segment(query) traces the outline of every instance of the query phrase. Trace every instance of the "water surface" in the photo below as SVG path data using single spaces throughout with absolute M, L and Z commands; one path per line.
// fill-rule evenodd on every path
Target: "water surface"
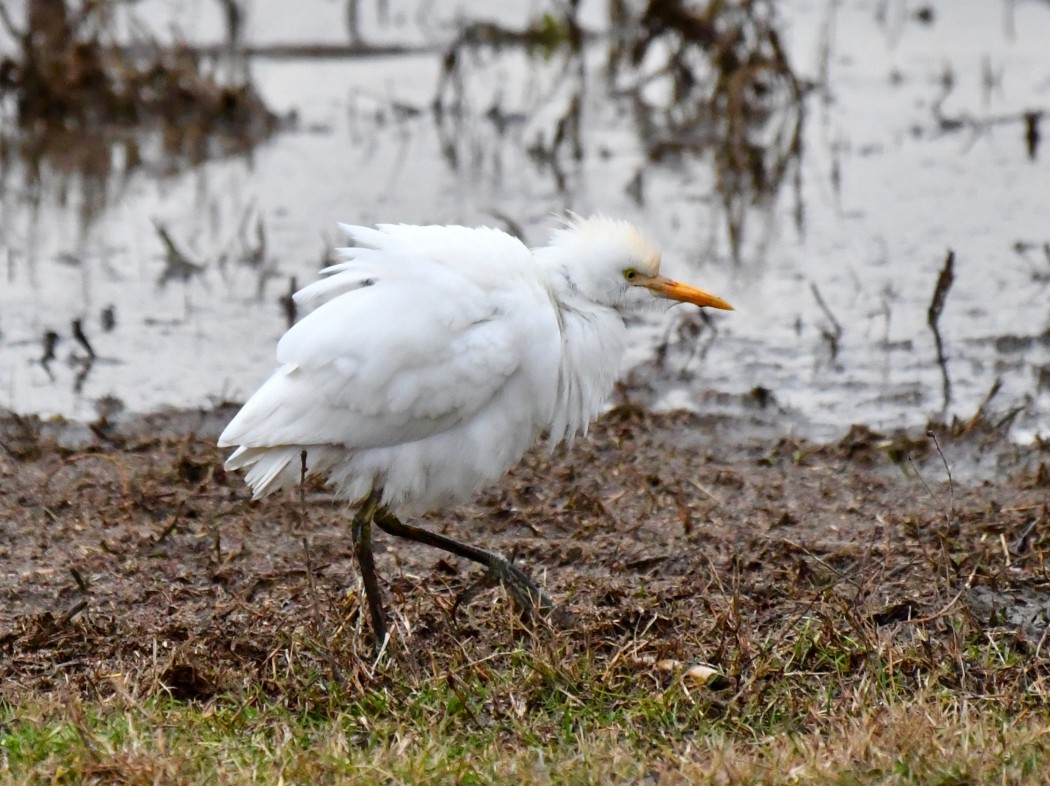
M 103 183 L 46 169 L 36 184 L 16 161 L 0 179 L 0 407 L 91 420 L 102 397 L 116 397 L 135 412 L 243 399 L 270 373 L 275 342 L 287 325 L 278 301 L 294 279 L 309 281 L 336 240 L 336 222 L 502 223 L 511 216 L 532 244 L 544 242 L 554 210 L 601 211 L 638 222 L 662 243 L 671 273 L 725 296 L 738 310 L 703 322 L 683 308 L 635 324 L 625 368 L 634 369 L 635 395 L 663 405 L 738 411 L 763 387 L 789 427 L 826 437 L 858 421 L 880 428 L 918 425 L 931 417 L 971 416 L 998 379 L 997 411 L 1021 408 L 1012 430 L 1018 440 L 1050 432 L 1050 250 L 1050 167 L 1045 149 L 1028 150 L 1021 113 L 1050 109 L 1050 6 L 1039 2 L 927 3 L 933 19 L 923 22 L 905 2 L 778 2 L 782 37 L 795 70 L 814 87 L 805 96 L 801 155 L 775 195 L 749 208 L 735 245 L 710 154 L 650 162 L 633 114 L 604 77 L 605 43 L 591 43 L 581 61 L 530 56 L 516 48 L 476 52 L 463 67 L 462 108 L 441 123 L 429 109 L 439 83 L 443 48 L 456 34 L 457 22 L 489 4 L 448 8 L 403 0 L 380 19 L 377 4 L 363 2 L 359 31 L 369 43 L 405 46 L 403 54 L 315 59 L 254 57 L 249 68 L 274 110 L 296 115 L 296 123 L 248 156 L 218 160 L 187 170 L 139 169 Z M 290 16 L 282 4 L 257 2 L 250 9 L 245 35 L 248 43 L 345 43 L 348 37 L 342 4 L 315 3 Z M 212 3 L 150 1 L 140 11 L 163 32 L 167 13 L 193 42 L 221 42 L 223 24 Z M 550 139 L 558 117 L 573 94 L 583 97 L 582 161 L 563 155 L 557 168 L 528 151 Z M 926 312 L 949 248 L 955 252 L 955 278 L 940 318 L 951 392 L 947 401 Z M 162 224 L 202 272 L 187 279 L 164 278 L 165 254 L 155 224 Z M 504 24 L 523 25 L 542 5 L 500 4 Z M 88 367 L 70 326 L 78 319 L 99 358 Z M 580 17 L 590 30 L 605 25 L 604 2 L 591 2 Z M 47 331 L 58 334 L 54 362 L 41 365 Z

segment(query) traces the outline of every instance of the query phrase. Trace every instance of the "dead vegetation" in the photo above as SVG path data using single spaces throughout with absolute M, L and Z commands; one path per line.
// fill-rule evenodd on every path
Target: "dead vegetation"
M 107 725 L 126 715 L 159 720 L 173 712 L 226 720 L 234 739 L 254 726 L 243 713 L 281 714 L 292 727 L 307 721 L 356 739 L 350 761 L 376 755 L 392 767 L 452 766 L 444 745 L 481 751 L 483 766 L 506 767 L 533 744 L 559 761 L 579 738 L 607 751 L 615 740 L 638 752 L 654 741 L 679 774 L 713 766 L 708 743 L 689 754 L 695 733 L 717 741 L 721 766 L 744 766 L 748 740 L 791 734 L 808 767 L 832 767 L 817 741 L 850 728 L 848 750 L 862 750 L 864 739 L 893 739 L 938 713 L 959 723 L 979 704 L 993 725 L 965 730 L 984 735 L 1002 718 L 1029 717 L 1037 739 L 1050 689 L 1050 574 L 1050 511 L 1046 446 L 1023 450 L 977 433 L 938 437 L 954 482 L 929 438 L 856 429 L 835 445 L 733 438 L 739 423 L 687 415 L 656 416 L 624 407 L 605 417 L 591 437 L 552 459 L 539 450 L 473 505 L 429 519 L 428 527 L 461 535 L 468 531 L 521 561 L 577 619 L 572 630 L 522 630 L 499 589 L 485 590 L 465 608 L 454 610 L 455 595 L 475 581 L 472 568 L 413 545 L 381 541 L 378 557 L 394 616 L 390 657 L 374 663 L 343 505 L 312 485 L 305 519 L 294 496 L 253 506 L 239 477 L 224 474 L 210 435 L 225 412 L 202 415 L 196 433 L 177 436 L 191 421 L 157 418 L 99 425 L 73 447 L 61 427 L 31 418 L 5 418 L 0 455 L 0 702 L 17 716 L 60 700 L 35 721 L 4 719 L 9 729 L 73 723 L 81 767 L 114 766 L 135 748 L 111 742 Z M 397 758 L 390 746 L 415 738 L 440 761 Z M 68 708 L 82 705 L 116 710 L 111 720 L 78 721 Z M 967 471 L 972 455 L 995 456 L 995 481 Z M 695 682 L 695 663 L 713 669 L 719 678 Z M 300 767 L 328 766 L 292 747 Z M 152 741 L 149 767 L 169 763 Z M 788 757 L 788 749 L 773 745 L 761 756 Z M 923 781 L 923 758 L 911 780 Z

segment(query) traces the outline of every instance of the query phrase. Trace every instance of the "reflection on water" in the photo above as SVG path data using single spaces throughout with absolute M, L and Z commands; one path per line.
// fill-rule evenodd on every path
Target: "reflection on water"
M 646 169 L 651 162 L 667 166 L 702 166 L 714 170 L 715 188 L 725 215 L 726 233 L 732 258 L 739 263 L 747 218 L 756 208 L 771 206 L 790 171 L 796 174 L 796 187 L 804 116 L 803 89 L 781 45 L 773 2 L 754 2 L 739 5 L 712 3 L 705 9 L 667 0 L 651 2 L 637 19 L 624 12 L 617 21 L 623 32 L 614 37 L 610 47 L 608 70 L 616 95 L 629 97 L 637 132 L 646 152 L 646 163 L 637 169 L 631 192 L 641 203 Z
M 90 3 L 74 6 L 63 0 L 27 0 L 17 21 L 4 3 L 0 8 L 0 21 L 10 40 L 0 63 L 0 103 L 5 119 L 0 136 L 0 157 L 7 188 L 21 188 L 31 201 L 42 199 L 44 190 L 56 190 L 61 205 L 64 191 L 75 181 L 84 231 L 111 198 L 120 199 L 123 187 L 139 168 L 149 169 L 154 177 L 163 172 L 178 172 L 213 157 L 249 151 L 276 129 L 276 117 L 267 109 L 250 81 L 242 78 L 223 80 L 216 78 L 219 62 L 206 63 L 197 49 L 187 46 L 161 46 L 140 30 L 115 44 L 121 19 L 135 12 L 116 3 Z M 22 182 L 9 180 L 16 169 Z M 236 62 L 231 54 L 221 64 Z
M 1038 155 L 1039 118 L 1050 104 L 1050 69 L 1043 42 L 1050 39 L 1050 8 L 1018 3 L 1008 25 L 1001 7 L 934 3 L 932 20 L 909 15 L 903 4 L 810 2 L 748 3 L 750 16 L 728 2 L 722 19 L 678 2 L 560 4 L 538 14 L 532 4 L 469 5 L 466 17 L 486 24 L 457 28 L 453 13 L 413 0 L 390 1 L 384 22 L 370 2 L 358 2 L 357 41 L 406 47 L 399 55 L 314 58 L 264 56 L 269 43 L 333 43 L 348 35 L 343 7 L 322 3 L 289 23 L 261 0 L 238 22 L 246 42 L 262 52 L 250 62 L 254 82 L 269 107 L 298 121 L 247 156 L 221 157 L 193 167 L 161 164 L 163 144 L 147 134 L 87 165 L 65 168 L 55 155 L 22 156 L 5 141 L 0 200 L 0 406 L 94 418 L 97 400 L 114 395 L 134 410 L 242 398 L 270 371 L 274 342 L 290 321 L 288 289 L 310 280 L 337 243 L 336 221 L 494 222 L 541 243 L 556 209 L 601 210 L 637 221 L 664 240 L 668 268 L 728 297 L 739 310 L 725 317 L 686 311 L 635 326 L 628 365 L 635 368 L 629 395 L 711 410 L 759 407 L 803 428 L 835 431 L 859 419 L 878 427 L 923 423 L 928 416 L 972 415 L 994 388 L 992 409 L 1022 408 L 1012 423 L 1019 437 L 1046 430 L 1050 406 L 1050 269 L 1040 250 L 1050 241 L 1045 218 L 1046 157 Z M 928 314 L 948 248 L 955 250 L 954 282 L 937 320 L 951 396 L 948 406 Z M 183 21 L 208 44 L 225 36 L 223 19 L 206 4 L 197 7 L 205 22 Z M 180 3 L 151 0 L 142 9 L 157 14 Z

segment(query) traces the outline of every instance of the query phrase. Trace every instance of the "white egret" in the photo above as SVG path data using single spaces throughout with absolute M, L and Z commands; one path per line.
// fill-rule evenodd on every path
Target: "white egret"
M 311 311 L 279 340 L 276 353 L 279 366 L 226 427 L 217 444 L 237 447 L 224 465 L 229 469 L 245 468 L 255 499 L 297 483 L 302 473 L 323 475 L 348 500 L 360 500 L 351 529 L 379 650 L 386 641 L 386 622 L 371 550 L 371 524 L 390 534 L 431 545 L 487 566 L 489 576 L 501 579 L 523 612 L 550 607 L 550 601 L 525 574 L 502 555 L 400 522 L 398 517 L 468 498 L 482 486 L 497 480 L 546 431 L 552 446 L 586 430 L 613 389 L 625 346 L 625 316 L 659 299 L 729 310 L 733 307 L 718 297 L 660 275 L 660 252 L 628 223 L 597 216 L 570 218 L 545 247 L 530 250 L 517 239 L 497 229 L 454 226 L 380 225 L 376 228 L 343 226 L 355 245 L 341 250 L 343 261 L 322 271 L 324 277 L 295 294 L 296 303 Z

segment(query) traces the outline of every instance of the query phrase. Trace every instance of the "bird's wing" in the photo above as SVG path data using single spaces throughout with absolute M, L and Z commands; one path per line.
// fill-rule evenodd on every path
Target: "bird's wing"
M 352 449 L 392 445 L 417 440 L 448 429 L 482 409 L 529 358 L 535 327 L 536 292 L 491 292 L 453 270 L 423 258 L 406 256 L 384 270 L 373 257 L 356 269 L 351 262 L 340 274 L 344 288 L 290 329 L 278 344 L 277 359 L 282 365 L 245 405 L 220 437 L 220 445 L 253 448 L 335 443 Z

